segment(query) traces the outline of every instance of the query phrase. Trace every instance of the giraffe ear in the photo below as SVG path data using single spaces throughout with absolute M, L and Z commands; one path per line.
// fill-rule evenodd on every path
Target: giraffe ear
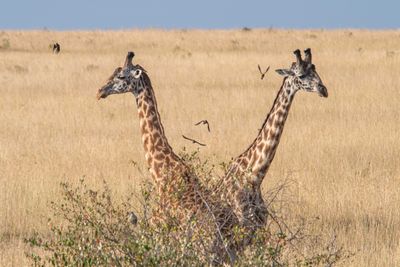
M 286 69 L 278 69 L 276 70 L 275 70 L 278 74 L 283 76 L 285 77 L 294 75 L 294 72 L 290 70 Z

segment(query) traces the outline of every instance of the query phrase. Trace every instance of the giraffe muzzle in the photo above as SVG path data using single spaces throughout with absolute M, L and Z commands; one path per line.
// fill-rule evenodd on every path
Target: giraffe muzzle
M 318 89 L 318 92 L 321 97 L 323 97 L 327 98 L 328 96 L 328 92 L 326 87 L 322 85 L 320 85 Z
M 99 100 L 103 98 L 105 98 L 109 95 L 108 94 L 107 86 L 103 87 L 98 90 L 97 96 L 97 100 Z

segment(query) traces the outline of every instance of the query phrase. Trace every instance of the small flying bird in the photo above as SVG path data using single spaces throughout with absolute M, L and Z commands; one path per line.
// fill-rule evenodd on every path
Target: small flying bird
M 267 72 L 269 71 L 270 67 L 271 66 L 268 66 L 265 72 L 262 72 L 260 65 L 258 65 L 258 68 L 261 75 L 261 79 L 262 81 L 264 77 Z
M 183 138 L 187 140 L 192 141 L 192 143 L 197 144 L 201 146 L 206 146 L 206 144 L 201 143 L 193 139 L 187 137 L 183 135 L 182 136 Z
M 200 121 L 194 125 L 197 126 L 201 124 L 206 124 L 207 126 L 208 132 L 210 132 L 210 128 L 209 124 L 207 120 L 202 120 Z

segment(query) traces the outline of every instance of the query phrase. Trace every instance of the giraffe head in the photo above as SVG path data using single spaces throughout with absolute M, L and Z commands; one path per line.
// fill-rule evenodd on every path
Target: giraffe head
M 145 70 L 141 66 L 132 64 L 132 60 L 134 56 L 134 52 L 128 52 L 125 62 L 124 66 L 116 68 L 114 72 L 107 81 L 107 83 L 98 90 L 97 97 L 98 99 L 105 98 L 109 95 L 114 94 L 118 94 L 130 92 L 134 94 L 136 98 L 145 90 L 147 85 L 150 85 L 150 81 Z
M 309 92 L 314 92 L 318 93 L 321 97 L 328 97 L 328 92 L 317 72 L 314 64 L 312 64 L 312 60 L 311 49 L 309 48 L 304 51 L 305 55 L 304 61 L 301 57 L 300 49 L 295 50 L 294 53 L 296 57 L 296 62 L 292 63 L 291 69 L 280 69 L 276 70 L 277 73 L 286 77 L 287 77 L 292 84 L 292 86 L 295 91 L 302 90 Z

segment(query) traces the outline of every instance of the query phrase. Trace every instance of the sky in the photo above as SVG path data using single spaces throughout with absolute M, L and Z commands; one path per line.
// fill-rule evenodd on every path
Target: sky
M 171 29 L 176 28 L 185 29 L 198 28 L 207 29 L 254 28 L 326 28 L 330 29 L 343 28 L 394 29 L 400 28 L 400 0 L 277 0 L 273 1 L 267 0 L 200 0 L 194 1 L 186 0 L 143 0 L 139 1 L 129 0 L 29 0 L 0 0 L 0 29 L 41 29 L 46 28 L 51 30 L 106 29 L 156 28 Z

